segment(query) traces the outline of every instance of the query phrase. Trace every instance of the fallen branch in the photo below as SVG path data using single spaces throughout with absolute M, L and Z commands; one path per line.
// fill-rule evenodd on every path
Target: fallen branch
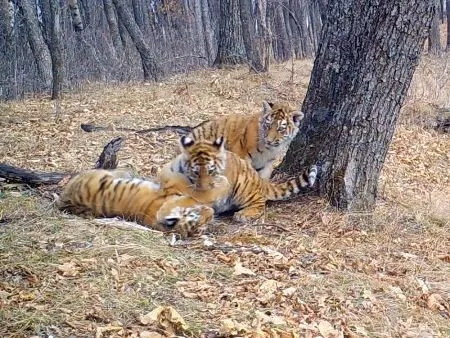
M 63 179 L 75 175 L 75 173 L 47 172 L 37 171 L 32 171 L 30 170 L 12 166 L 5 163 L 0 163 L 0 178 L 4 178 L 6 181 L 25 184 L 32 186 L 47 185 L 54 185 L 60 183 Z M 118 161 L 117 158 L 117 153 L 120 149 L 123 139 L 119 137 L 110 141 L 104 148 L 96 163 L 95 168 L 112 169 L 116 169 Z
M 189 126 L 171 125 L 150 128 L 139 130 L 140 129 L 122 127 L 114 128 L 115 131 L 128 132 L 133 132 L 137 134 L 143 134 L 151 132 L 157 132 L 172 131 L 176 132 L 181 135 L 186 134 L 190 132 L 194 129 L 209 121 L 204 121 L 199 124 L 193 127 Z M 80 127 L 83 131 L 87 132 L 106 131 L 110 131 L 114 129 L 108 127 L 98 126 L 91 124 L 81 124 Z

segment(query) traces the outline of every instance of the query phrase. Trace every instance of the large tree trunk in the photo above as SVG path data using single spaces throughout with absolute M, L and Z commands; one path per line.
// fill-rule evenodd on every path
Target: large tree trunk
M 16 1 L 23 14 L 27 30 L 28 39 L 41 80 L 44 84 L 45 88 L 49 88 L 52 80 L 51 65 L 51 56 L 40 30 L 36 12 L 31 1 L 29 0 Z
M 440 0 L 429 0 L 433 2 L 435 2 L 436 10 L 433 19 L 428 41 L 428 49 L 430 53 L 431 54 L 435 55 L 439 55 L 441 51 L 440 32 L 440 24 L 439 3 Z
M 118 15 L 119 19 L 123 24 L 126 28 L 138 51 L 141 57 L 144 75 L 144 80 L 150 80 L 152 79 L 156 81 L 160 79 L 162 72 L 154 56 L 146 42 L 143 34 L 123 0 L 112 0 L 117 10 Z
M 291 173 L 297 172 L 306 165 L 317 163 L 322 167 L 318 187 L 321 194 L 327 196 L 333 205 L 345 210 L 356 211 L 365 211 L 373 209 L 377 192 L 377 183 L 394 130 L 398 116 L 420 56 L 423 44 L 428 35 L 435 8 L 435 3 L 419 0 L 381 0 L 376 3 L 353 0 L 330 1 L 308 90 L 303 106 L 305 116 L 297 136 L 289 148 L 280 170 Z
M 247 56 L 247 60 L 249 64 L 251 70 L 258 72 L 263 72 L 267 71 L 264 65 L 262 58 L 260 47 L 262 47 L 258 45 L 258 40 L 255 32 L 256 22 L 254 19 L 251 0 L 240 0 L 240 14 L 242 22 L 242 31 L 243 39 Z
M 200 9 L 201 7 L 202 22 L 205 35 L 205 46 L 209 65 L 214 61 L 215 54 L 213 42 L 214 36 L 214 32 L 212 28 L 210 10 L 208 0 L 201 0 Z
M 220 0 L 220 16 L 219 29 L 218 52 L 214 65 L 224 65 L 226 64 L 233 65 L 242 63 L 246 60 L 245 55 L 245 48 L 243 43 L 242 32 L 239 4 L 239 0 Z
M 52 92 L 52 100 L 59 99 L 64 77 L 63 72 L 63 67 L 61 27 L 60 21 L 61 17 L 61 8 L 58 0 L 49 0 L 49 6 L 51 19 L 50 24 L 51 24 L 50 33 L 50 49 L 52 64 L 52 75 L 53 79 Z

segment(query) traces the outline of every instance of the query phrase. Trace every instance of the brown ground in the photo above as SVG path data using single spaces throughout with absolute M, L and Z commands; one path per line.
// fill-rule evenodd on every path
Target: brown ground
M 126 230 L 60 213 L 49 200 L 37 193 L 11 184 L 0 186 L 0 286 L 0 336 L 111 337 L 155 337 L 172 333 L 196 337 L 209 330 L 219 329 L 223 334 L 259 337 L 416 337 L 450 337 L 450 136 L 437 133 L 425 126 L 439 107 L 450 106 L 450 71 L 445 60 L 424 59 L 419 67 L 391 147 L 380 183 L 379 203 L 374 215 L 375 231 L 355 229 L 345 216 L 335 212 L 322 200 L 307 196 L 291 202 L 269 205 L 267 225 L 241 228 L 225 219 L 211 226 L 213 249 L 202 238 L 171 247 L 162 234 L 150 231 Z M 298 60 L 294 68 L 294 81 L 290 82 L 291 64 L 273 66 L 270 75 L 249 75 L 246 69 L 200 71 L 187 77 L 177 77 L 157 85 L 93 85 L 65 96 L 58 109 L 48 99 L 39 97 L 0 106 L 0 161 L 27 168 L 54 171 L 78 171 L 92 166 L 105 143 L 115 136 L 123 135 L 127 139 L 119 154 L 121 165 L 130 165 L 141 174 L 151 176 L 177 152 L 177 136 L 172 133 L 137 135 L 113 131 L 114 126 L 142 128 L 166 124 L 194 124 L 214 115 L 258 110 L 263 99 L 281 99 L 300 104 L 306 92 L 312 63 Z M 78 125 L 86 122 L 110 126 L 112 131 L 87 134 Z M 155 321 L 143 315 L 155 309 L 166 311 Z M 168 318 L 175 309 L 186 323 Z

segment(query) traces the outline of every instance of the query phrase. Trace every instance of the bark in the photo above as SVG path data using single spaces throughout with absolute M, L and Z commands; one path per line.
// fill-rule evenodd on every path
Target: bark
M 435 4 L 419 0 L 381 0 L 376 3 L 353 0 L 330 2 L 307 94 L 303 104 L 305 116 L 297 136 L 289 148 L 280 170 L 289 173 L 297 172 L 306 165 L 317 163 L 321 168 L 318 184 L 319 193 L 329 199 L 331 203 L 341 209 L 358 212 L 372 210 L 377 196 L 377 183 L 396 124 L 400 108 L 403 103 L 415 69 L 418 64 L 424 41 L 428 35 L 435 10 Z
M 288 35 L 286 29 L 286 24 L 284 19 L 283 8 L 282 4 L 276 4 L 275 7 L 275 11 L 274 24 L 276 32 L 276 40 L 277 52 L 275 58 L 281 61 L 285 61 L 291 58 L 291 46 Z
M 77 0 L 69 0 L 69 8 L 71 13 L 73 28 L 74 26 L 74 30 L 78 32 L 83 30 L 84 29 L 80 11 L 79 9 L 78 2 Z
M 10 99 L 14 99 L 17 95 L 15 88 L 13 75 L 14 71 L 14 64 L 13 60 L 14 50 L 11 12 L 9 9 L 9 0 L 0 0 L 0 31 L 2 35 L 0 37 L 0 73 L 3 73 L 3 81 L 0 81 L 0 98 Z
M 132 15 L 128 9 L 126 4 L 121 0 L 112 0 L 115 6 L 118 14 L 119 19 L 123 24 L 131 37 L 141 57 L 144 75 L 144 80 L 148 81 L 152 79 L 157 81 L 162 77 L 162 72 L 157 62 L 155 57 L 151 51 L 144 38 L 144 35 L 135 21 Z
M 213 42 L 214 36 L 214 32 L 212 28 L 210 10 L 208 0 L 201 0 L 201 5 L 200 5 L 202 13 L 201 13 L 205 39 L 205 45 L 208 62 L 211 64 L 214 59 L 215 54 Z
M 242 29 L 239 6 L 239 0 L 220 0 L 220 16 L 219 27 L 218 50 L 217 56 L 213 64 L 218 66 L 223 65 L 233 65 L 242 63 L 246 60 L 245 53 L 245 48 L 243 44 Z
M 122 44 L 119 31 L 119 28 L 114 8 L 113 4 L 111 0 L 103 0 L 103 3 L 105 15 L 108 23 L 109 30 L 111 38 L 116 54 L 117 55 L 121 53 L 122 49 Z
M 446 48 L 447 52 L 450 52 L 450 0 L 446 0 L 446 8 L 447 26 L 447 35 Z
M 435 55 L 439 55 L 441 51 L 440 32 L 440 28 L 439 9 L 438 11 L 439 5 L 439 0 L 429 0 L 435 3 L 436 9 L 435 13 L 433 17 L 432 24 L 428 40 L 428 50 L 430 54 Z
M 256 72 L 266 72 L 267 70 L 264 65 L 262 58 L 260 47 L 258 44 L 258 40 L 256 35 L 255 28 L 256 21 L 254 19 L 252 8 L 252 0 L 240 0 L 240 14 L 242 22 L 242 30 L 243 40 L 245 47 L 248 62 L 251 69 Z
M 32 51 L 39 75 L 45 87 L 46 88 L 50 88 L 52 76 L 51 71 L 51 56 L 40 30 L 35 10 L 31 1 L 29 0 L 19 0 L 17 2 L 20 9 L 22 11 L 27 29 L 28 40 Z
M 61 26 L 60 22 L 61 16 L 61 8 L 58 0 L 49 0 L 49 5 L 51 18 L 50 41 L 50 49 L 52 64 L 52 76 L 53 80 L 52 87 L 52 100 L 59 99 L 64 77 L 63 72 L 63 65 L 61 33 Z

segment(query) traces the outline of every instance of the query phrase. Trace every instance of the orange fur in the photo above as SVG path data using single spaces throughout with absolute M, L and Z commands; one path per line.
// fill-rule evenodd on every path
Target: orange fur
M 290 143 L 297 133 L 300 121 L 303 117 L 303 113 L 290 107 L 286 104 L 282 103 L 270 103 L 264 102 L 262 111 L 251 115 L 235 114 L 229 115 L 210 121 L 204 122 L 193 130 L 189 136 L 195 140 L 206 140 L 213 141 L 222 136 L 226 141 L 226 149 L 238 155 L 239 157 L 248 161 L 262 178 L 270 178 L 273 168 L 273 162 L 277 159 L 283 156 Z
M 183 238 L 199 230 L 199 225 L 206 223 L 212 219 L 214 211 L 209 207 L 196 203 L 192 200 L 187 200 L 178 194 L 169 194 L 161 190 L 158 184 L 150 181 L 133 178 L 127 173 L 119 170 L 110 171 L 98 169 L 94 169 L 79 174 L 71 179 L 65 187 L 59 199 L 58 206 L 62 209 L 80 215 L 98 217 L 110 217 L 119 216 L 125 219 L 135 221 L 154 229 L 162 231 L 171 231 L 179 233 Z
M 250 164 L 232 152 L 225 150 L 224 141 L 222 137 L 212 142 L 207 140 L 196 141 L 184 135 L 181 139 L 181 154 L 163 168 L 159 177 L 162 189 L 169 193 L 183 195 L 185 199 L 192 199 L 198 203 L 212 207 L 218 213 L 233 210 L 239 211 L 234 216 L 235 220 L 242 221 L 253 221 L 264 218 L 266 200 L 279 200 L 286 199 L 298 193 L 308 190 L 314 184 L 317 173 L 317 167 L 313 166 L 294 179 L 283 183 L 276 184 L 260 177 Z

